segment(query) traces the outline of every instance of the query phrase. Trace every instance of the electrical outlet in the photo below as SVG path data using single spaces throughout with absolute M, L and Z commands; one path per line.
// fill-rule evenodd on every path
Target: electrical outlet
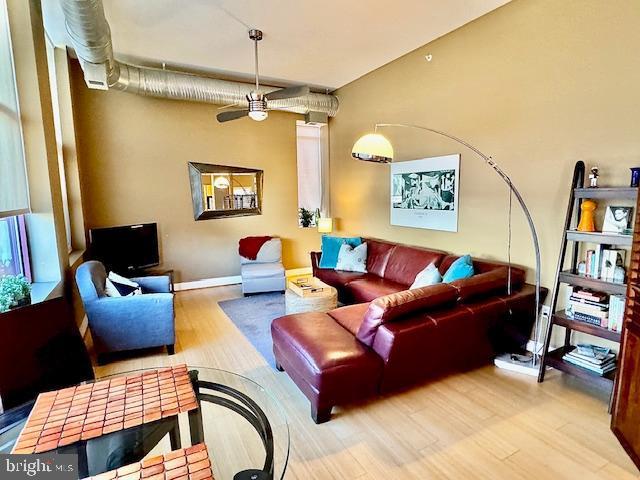
M 542 305 L 541 307 L 540 314 L 542 320 L 548 321 L 550 316 L 550 306 L 546 305 Z

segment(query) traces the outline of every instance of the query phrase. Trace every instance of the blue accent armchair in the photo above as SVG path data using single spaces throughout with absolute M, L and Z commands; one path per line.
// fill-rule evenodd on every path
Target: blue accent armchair
M 174 302 L 173 293 L 170 293 L 170 280 L 168 276 L 156 276 L 131 278 L 142 287 L 143 295 L 123 297 L 108 297 L 105 292 L 105 283 L 107 276 L 104 266 L 99 261 L 88 261 L 79 266 L 76 272 L 76 281 L 88 320 L 88 324 L 93 340 L 99 363 L 103 361 L 105 353 L 162 346 L 166 346 L 169 355 L 173 354 L 175 341 Z

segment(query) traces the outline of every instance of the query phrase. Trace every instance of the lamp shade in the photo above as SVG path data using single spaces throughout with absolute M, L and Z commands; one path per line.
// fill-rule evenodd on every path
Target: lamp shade
M 220 176 L 214 179 L 214 186 L 219 189 L 224 189 L 229 187 L 230 183 L 228 178 L 224 176 Z
M 391 163 L 393 159 L 394 154 L 392 145 L 388 139 L 382 135 L 377 133 L 371 133 L 363 136 L 356 141 L 352 149 L 352 156 L 357 159 L 365 161 L 384 163 Z
M 332 218 L 319 218 L 317 222 L 317 228 L 319 233 L 331 233 L 333 229 L 333 222 Z

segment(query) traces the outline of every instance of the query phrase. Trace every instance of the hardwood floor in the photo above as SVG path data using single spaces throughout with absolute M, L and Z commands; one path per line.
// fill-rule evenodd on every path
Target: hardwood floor
M 232 286 L 181 292 L 177 294 L 177 335 L 176 354 L 170 357 L 163 353 L 119 361 L 96 369 L 98 376 L 135 369 L 182 363 L 220 368 L 249 376 L 274 393 L 283 404 L 291 429 L 291 453 L 287 479 L 356 479 L 361 480 L 388 479 L 581 479 L 640 479 L 638 472 L 610 432 L 607 399 L 587 393 L 577 379 L 563 377 L 559 372 L 550 372 L 541 386 L 532 378 L 498 370 L 491 366 L 444 379 L 360 405 L 336 409 L 330 422 L 316 426 L 309 416 L 309 404 L 287 375 L 273 370 L 218 307 L 217 301 L 240 296 L 239 286 Z

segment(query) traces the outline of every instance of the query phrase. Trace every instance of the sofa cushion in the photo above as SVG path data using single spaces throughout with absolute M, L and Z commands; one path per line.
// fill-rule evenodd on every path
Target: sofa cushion
M 263 278 L 280 277 L 284 276 L 285 271 L 283 265 L 280 263 L 248 263 L 241 266 L 241 275 L 243 279 Z
M 471 316 L 467 307 L 454 305 L 450 307 L 418 315 L 412 315 L 399 321 L 386 323 L 378 328 L 372 348 L 383 360 L 385 366 L 381 386 L 381 392 L 387 392 L 441 374 L 454 367 L 456 362 L 470 354 L 459 347 L 465 322 L 465 318 Z M 458 324 L 461 328 L 452 336 L 444 335 L 434 319 L 441 320 L 444 316 L 454 321 L 451 326 Z
M 397 245 L 390 253 L 389 258 L 384 273 L 384 278 L 407 286 L 407 287 L 413 283 L 418 273 L 432 263 L 438 266 L 446 254 L 441 252 L 402 245 Z
M 368 244 L 367 267 L 368 272 L 383 278 L 386 266 L 391 252 L 395 247 L 396 245 L 392 243 L 375 239 L 362 239 Z
M 326 235 L 322 235 L 322 252 L 319 265 L 320 268 L 335 268 L 337 263 L 339 253 L 341 246 L 345 243 L 354 247 L 360 245 L 362 242 L 360 237 L 353 237 L 349 238 L 345 237 L 338 237 Z
M 327 313 L 339 324 L 355 336 L 362 322 L 369 305 L 368 303 L 361 303 L 337 308 L 328 312 Z
M 360 343 L 350 332 L 334 321 L 332 317 L 325 313 L 315 312 L 289 315 L 275 319 L 272 323 L 271 330 L 276 358 L 294 378 L 305 382 L 317 392 L 322 391 L 323 395 L 340 397 L 350 389 L 363 389 L 364 393 L 376 391 L 382 368 L 382 361 L 374 352 Z M 289 372 L 290 368 L 296 372 Z
M 447 270 L 443 276 L 442 281 L 445 283 L 450 283 L 457 280 L 473 277 L 474 273 L 474 269 L 473 262 L 470 255 L 464 255 L 453 262 Z
M 462 303 L 467 303 L 482 297 L 493 295 L 504 294 L 507 290 L 509 271 L 508 267 L 500 267 L 493 270 L 483 273 L 475 275 L 472 277 L 451 282 L 451 285 L 458 289 L 458 300 Z M 523 272 L 519 269 L 512 269 L 511 276 L 512 284 L 512 288 L 518 288 L 524 280 Z
M 345 288 L 350 302 L 359 303 L 369 302 L 383 296 L 393 293 L 399 292 L 407 289 L 407 286 L 372 275 L 368 274 L 364 278 L 352 281 L 347 284 Z
M 332 269 L 325 269 L 319 268 L 315 270 L 315 276 L 323 282 L 340 290 L 342 290 L 345 285 L 353 281 L 367 277 L 367 274 L 356 272 L 337 271 Z
M 444 284 L 440 284 L 413 290 L 406 290 L 378 298 L 369 305 L 356 337 L 367 346 L 372 345 L 379 326 L 410 314 L 423 312 L 454 304 L 458 296 L 457 288 Z

